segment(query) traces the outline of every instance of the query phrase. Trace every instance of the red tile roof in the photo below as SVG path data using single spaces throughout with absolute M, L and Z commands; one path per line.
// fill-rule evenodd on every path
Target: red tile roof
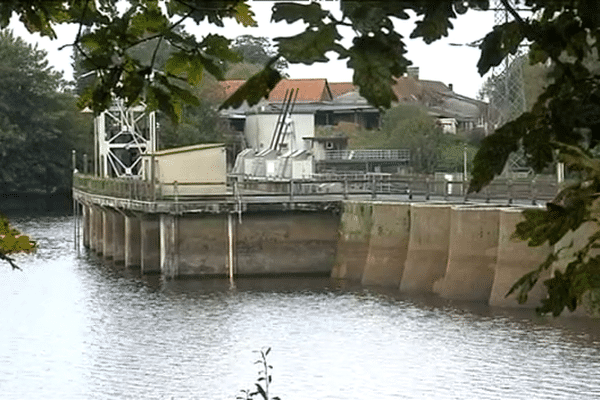
M 358 87 L 354 86 L 354 84 L 350 82 L 329 82 L 329 85 L 333 98 L 340 96 L 353 91 L 357 91 Z
M 326 79 L 284 79 L 279 82 L 269 95 L 268 100 L 275 103 L 283 102 L 288 89 L 299 89 L 297 100 L 298 103 L 306 103 L 328 101 L 348 93 L 359 90 L 359 88 L 350 82 L 340 82 L 328 83 Z M 392 88 L 400 103 L 407 103 L 418 102 L 424 104 L 429 104 L 439 102 L 442 94 L 451 92 L 449 88 L 440 82 L 434 81 L 420 81 L 408 76 L 404 76 L 397 79 Z M 223 99 L 227 98 L 237 90 L 245 81 L 243 80 L 227 80 L 218 82 L 223 90 Z
M 287 79 L 279 82 L 275 88 L 270 93 L 268 100 L 272 102 L 283 102 L 285 97 L 286 90 L 291 89 L 299 89 L 298 93 L 297 102 L 311 102 L 332 101 L 332 95 L 326 79 Z
M 280 81 L 270 93 L 268 100 L 272 102 L 283 102 L 286 94 L 286 90 L 291 89 L 299 89 L 296 102 L 315 102 L 328 101 L 332 100 L 332 95 L 326 79 L 285 79 Z M 227 80 L 219 82 L 223 90 L 224 99 L 228 97 L 236 91 L 245 81 L 241 80 Z
M 421 100 L 423 96 L 424 92 L 422 85 L 418 81 L 411 77 L 405 77 L 407 76 L 398 78 L 392 88 L 397 97 L 399 102 L 417 102 Z
M 219 83 L 222 88 L 224 92 L 223 94 L 224 98 L 225 99 L 230 97 L 245 81 L 243 80 L 226 80 L 224 81 L 220 81 Z
M 397 79 L 396 82 L 392 87 L 392 89 L 398 98 L 398 102 L 415 102 L 420 101 L 429 95 L 432 90 L 435 91 L 435 88 L 431 88 L 422 84 L 421 81 L 418 81 L 411 77 L 404 76 Z M 335 83 L 328 83 L 334 98 L 341 96 L 353 91 L 359 91 L 359 87 L 350 82 L 339 82 Z

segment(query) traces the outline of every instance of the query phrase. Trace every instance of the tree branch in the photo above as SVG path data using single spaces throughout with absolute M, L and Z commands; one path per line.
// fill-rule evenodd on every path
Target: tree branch
M 15 262 L 13 258 L 9 257 L 5 254 L 4 253 L 0 253 L 0 260 L 2 260 L 8 262 L 11 266 L 13 270 L 17 269 L 18 270 L 22 270 Z
M 143 38 L 131 44 L 128 48 L 129 49 L 135 46 L 145 42 L 150 41 L 154 39 L 159 38 L 160 39 L 159 43 L 164 37 L 164 33 L 157 33 L 159 34 L 152 35 L 145 38 Z M 193 10 L 191 10 L 179 20 L 169 27 L 168 30 L 171 31 L 183 22 L 190 17 L 193 12 Z
M 512 15 L 519 24 L 526 26 L 528 25 L 521 17 L 517 12 L 510 4 L 508 0 L 500 0 L 503 5 L 508 12 Z
M 153 52 L 153 54 L 150 63 L 150 68 L 151 72 L 154 68 L 154 65 L 157 54 L 160 47 L 164 38 L 164 36 L 160 36 L 158 40 L 158 42 Z

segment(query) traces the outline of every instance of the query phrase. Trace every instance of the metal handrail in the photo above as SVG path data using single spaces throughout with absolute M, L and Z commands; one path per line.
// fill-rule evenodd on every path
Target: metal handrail
M 231 197 L 232 201 L 242 203 L 241 198 L 256 197 L 265 197 L 280 198 L 282 202 L 299 202 L 311 197 L 326 195 L 332 197 L 338 196 L 343 200 L 355 195 L 375 197 L 382 196 L 407 196 L 410 200 L 420 198 L 427 200 L 438 198 L 462 198 L 466 200 L 483 200 L 487 202 L 504 202 L 511 203 L 516 200 L 527 200 L 534 204 L 553 199 L 559 189 L 558 184 L 550 179 L 543 178 L 514 180 L 504 179 L 495 179 L 485 189 L 478 193 L 466 194 L 468 183 L 463 181 L 438 180 L 427 177 L 400 177 L 387 174 L 357 174 L 337 176 L 319 176 L 310 180 L 245 180 L 235 176 L 229 177 L 228 192 L 214 195 L 201 191 L 184 194 L 178 192 L 176 196 L 179 202 L 202 198 L 224 198 Z M 138 179 L 102 178 L 75 173 L 73 179 L 73 187 L 87 193 L 134 200 L 153 201 L 172 201 L 174 196 L 165 194 L 163 187 L 177 184 L 165 183 L 154 184 Z
M 410 150 L 406 149 L 363 149 L 359 150 L 325 150 L 325 160 L 389 160 L 410 161 Z

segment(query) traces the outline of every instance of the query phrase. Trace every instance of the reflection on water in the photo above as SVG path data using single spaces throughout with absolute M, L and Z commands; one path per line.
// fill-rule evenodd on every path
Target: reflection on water
M 73 249 L 72 220 L 68 217 L 17 218 L 18 227 L 39 239 L 41 248 L 36 255 L 19 257 L 22 272 L 0 267 L 0 391 L 2 399 L 191 399 L 234 399 L 241 389 L 252 388 L 257 376 L 256 349 L 273 347 L 269 360 L 274 367 L 272 393 L 286 399 L 588 399 L 600 396 L 600 324 L 596 321 L 568 318 L 553 321 L 536 318 L 528 311 L 493 309 L 480 304 L 450 302 L 434 297 L 405 297 L 396 292 L 341 284 L 322 278 L 264 279 L 241 279 L 231 288 L 228 281 L 215 279 L 170 281 L 109 265 L 83 250 L 78 254 Z

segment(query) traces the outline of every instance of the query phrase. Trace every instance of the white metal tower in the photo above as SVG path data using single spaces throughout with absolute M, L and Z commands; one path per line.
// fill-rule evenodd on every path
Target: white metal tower
M 146 112 L 146 105 L 140 104 L 130 107 L 126 107 L 122 100 L 115 100 L 111 106 L 96 117 L 94 125 L 95 143 L 94 172 L 96 176 L 107 177 L 140 177 L 142 173 L 142 155 L 157 151 L 156 120 L 155 112 Z

